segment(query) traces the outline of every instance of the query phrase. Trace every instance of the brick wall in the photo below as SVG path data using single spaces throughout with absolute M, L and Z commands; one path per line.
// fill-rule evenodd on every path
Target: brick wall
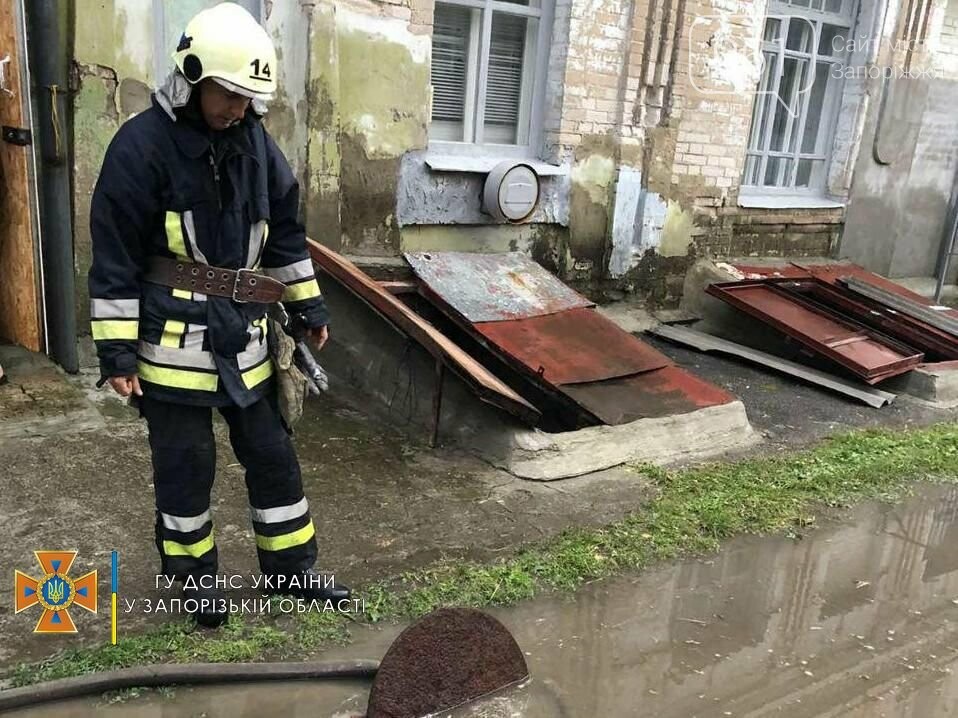
M 631 267 L 646 271 L 662 257 L 673 271 L 702 254 L 788 256 L 828 255 L 837 252 L 846 214 L 840 209 L 759 209 L 740 206 L 740 189 L 753 105 L 753 91 L 759 72 L 754 53 L 770 0 L 557 0 L 546 81 L 543 158 L 570 167 L 569 231 L 572 261 L 584 256 L 591 269 L 609 269 L 615 241 L 632 241 Z M 846 81 L 828 180 L 829 192 L 840 200 L 848 196 L 866 112 L 877 89 L 866 82 Z M 434 0 L 345 0 L 406 20 L 412 33 L 431 34 Z M 928 7 L 940 20 L 938 62 L 958 65 L 958 0 L 933 0 Z M 716 44 L 742 49 L 731 74 L 740 76 L 722 93 L 710 84 L 710 53 Z M 868 38 L 884 17 L 894 34 L 902 0 L 893 0 L 886 15 L 883 3 L 863 0 L 856 37 Z M 719 26 L 697 36 L 696 24 L 717 16 Z M 853 64 L 886 63 L 896 58 L 870 58 L 864 53 L 852 59 Z M 635 207 L 622 207 L 624 201 L 635 201 Z

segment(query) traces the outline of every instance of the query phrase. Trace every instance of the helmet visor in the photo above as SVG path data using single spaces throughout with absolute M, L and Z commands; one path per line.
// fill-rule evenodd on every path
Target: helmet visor
M 214 81 L 230 91 L 261 102 L 270 102 L 273 98 L 272 93 L 259 93 L 255 92 L 224 79 L 217 77 L 210 77 Z

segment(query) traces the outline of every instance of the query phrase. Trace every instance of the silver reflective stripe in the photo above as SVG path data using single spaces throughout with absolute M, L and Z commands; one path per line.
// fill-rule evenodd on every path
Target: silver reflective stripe
M 199 515 L 188 517 L 175 516 L 161 512 L 162 524 L 168 529 L 180 532 L 186 532 L 195 531 L 201 528 L 211 520 L 211 512 L 208 510 Z
M 258 509 L 251 506 L 251 515 L 253 520 L 262 523 L 278 523 L 298 518 L 308 513 L 308 503 L 305 497 L 295 504 L 267 509 Z
M 277 268 L 263 268 L 263 272 L 267 275 L 282 282 L 287 283 L 314 277 L 314 271 L 311 259 L 305 259 L 298 262 Z
M 183 220 L 186 230 L 187 237 L 194 260 L 204 264 L 208 264 L 206 257 L 199 248 L 197 242 L 194 220 L 192 211 L 187 211 L 183 213 Z
M 199 301 L 203 302 L 207 301 L 207 295 L 202 293 L 192 292 L 192 301 Z
M 249 243 L 246 267 L 251 268 L 255 267 L 259 260 L 262 250 L 266 224 L 266 220 L 262 220 L 251 225 L 249 236 Z
M 99 319 L 139 319 L 139 299 L 91 299 L 91 317 Z
M 161 346 L 141 341 L 138 350 L 139 355 L 148 361 L 161 364 L 194 369 L 215 370 L 216 366 L 212 354 L 208 352 L 194 349 Z
M 255 366 L 262 362 L 266 359 L 268 352 L 268 345 L 259 341 L 260 331 L 258 327 L 254 327 L 250 329 L 251 334 L 255 331 L 255 335 L 251 342 L 247 345 L 247 349 L 237 355 L 237 360 L 240 371 L 245 370 Z
M 202 349 L 205 333 L 208 326 L 199 324 L 188 324 L 186 333 L 184 339 L 184 347 L 188 349 Z

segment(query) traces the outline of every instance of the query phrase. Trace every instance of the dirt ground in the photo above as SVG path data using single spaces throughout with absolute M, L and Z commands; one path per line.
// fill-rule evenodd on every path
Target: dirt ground
M 294 437 L 317 532 L 321 567 L 335 572 L 338 579 L 352 586 L 424 565 L 442 557 L 487 559 L 522 543 L 553 536 L 570 525 L 601 525 L 620 518 L 652 495 L 646 478 L 624 467 L 559 482 L 539 483 L 520 480 L 452 447 L 430 448 L 364 416 L 358 409 L 323 400 L 311 401 Z M 38 382 L 50 382 L 50 366 L 35 360 L 17 362 L 7 347 L 0 358 L 11 373 L 11 383 L 0 390 L 0 473 L 0 527 L 0 567 L 11 580 L 14 568 L 35 576 L 40 571 L 32 552 L 39 549 L 77 549 L 79 554 L 71 575 L 99 569 L 101 615 L 74 615 L 80 634 L 64 637 L 32 634 L 35 615 L 14 615 L 11 602 L 0 603 L 0 668 L 20 660 L 34 660 L 67 646 L 105 641 L 108 631 L 110 551 L 119 551 L 121 598 L 171 597 L 154 586 L 158 562 L 153 541 L 153 504 L 150 463 L 143 422 L 128 407 L 105 391 L 92 390 L 93 376 L 57 377 L 64 396 L 55 414 L 43 414 L 43 402 L 30 401 L 36 411 L 28 411 L 21 395 L 33 393 Z M 729 390 L 744 401 L 753 426 L 767 438 L 755 451 L 790 450 L 841 430 L 864 426 L 915 426 L 954 418 L 958 412 L 937 410 L 905 398 L 880 411 L 722 358 L 700 354 L 652 341 L 681 365 Z M 242 473 L 228 445 L 222 421 L 216 421 L 220 465 L 212 503 L 222 573 L 255 573 L 255 553 Z M 123 632 L 166 620 L 164 615 L 121 614 Z M 102 417 L 102 425 L 90 421 L 90 407 Z M 30 431 L 16 431 L 28 421 Z

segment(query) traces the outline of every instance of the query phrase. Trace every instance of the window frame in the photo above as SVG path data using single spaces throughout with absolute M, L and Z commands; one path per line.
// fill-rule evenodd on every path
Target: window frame
M 763 125 L 764 117 L 759 117 L 756 123 L 756 113 L 760 102 L 764 113 L 766 95 L 755 94 L 740 184 L 740 195 L 747 197 L 792 197 L 802 199 L 826 198 L 829 194 L 828 184 L 836 133 L 846 84 L 844 76 L 835 81 L 835 88 L 826 91 L 823 101 L 819 134 L 821 151 L 803 152 L 802 148 L 809 109 L 809 102 L 804 102 L 800 116 L 795 119 L 799 122 L 794 151 L 771 151 L 771 143 L 775 118 L 774 114 L 757 151 L 752 149 L 754 127 Z M 847 38 L 855 38 L 858 0 L 843 0 L 840 13 L 794 6 L 783 0 L 770 0 L 762 24 L 761 52 L 775 52 L 775 68 L 772 82 L 774 87 L 780 88 L 786 58 L 804 59 L 809 62 L 808 72 L 817 72 L 817 66 L 826 56 L 817 54 L 814 68 L 810 62 L 813 54 L 787 48 L 788 28 L 783 26 L 778 41 L 766 41 L 763 34 L 769 17 L 792 16 L 806 19 L 812 22 L 814 30 L 814 47 L 818 49 L 823 25 L 829 25 L 847 28 Z M 756 156 L 761 163 L 758 176 L 764 182 L 769 160 L 777 158 L 791 159 L 793 163 L 788 187 L 746 183 L 749 160 Z M 801 160 L 821 161 L 820 178 L 805 187 L 795 186 Z M 846 67 L 852 55 L 847 49 L 839 56 L 828 56 L 832 61 L 832 66 Z M 776 107 L 779 101 L 775 99 L 771 107 Z
M 476 63 L 471 57 L 467 58 L 467 76 L 466 99 L 463 118 L 464 135 L 475 135 L 474 142 L 439 139 L 429 136 L 428 152 L 468 157 L 500 157 L 537 158 L 542 145 L 545 108 L 545 94 L 555 10 L 555 0 L 540 0 L 539 7 L 495 0 L 436 0 L 437 5 L 441 4 L 469 9 L 480 13 L 479 21 L 471 23 L 471 35 L 478 35 L 479 46 Z M 536 48 L 534 60 L 525 55 L 524 63 L 532 63 L 533 80 L 528 102 L 520 101 L 517 124 L 517 133 L 522 124 L 528 125 L 527 144 L 507 144 L 484 141 L 484 121 L 486 93 L 488 86 L 489 55 L 491 42 L 493 11 L 538 19 L 538 30 L 535 34 Z M 431 102 L 427 133 L 431 133 L 433 123 Z M 474 95 L 469 86 L 469 79 L 473 74 L 476 86 Z M 532 33 L 527 25 L 525 44 L 526 48 Z

